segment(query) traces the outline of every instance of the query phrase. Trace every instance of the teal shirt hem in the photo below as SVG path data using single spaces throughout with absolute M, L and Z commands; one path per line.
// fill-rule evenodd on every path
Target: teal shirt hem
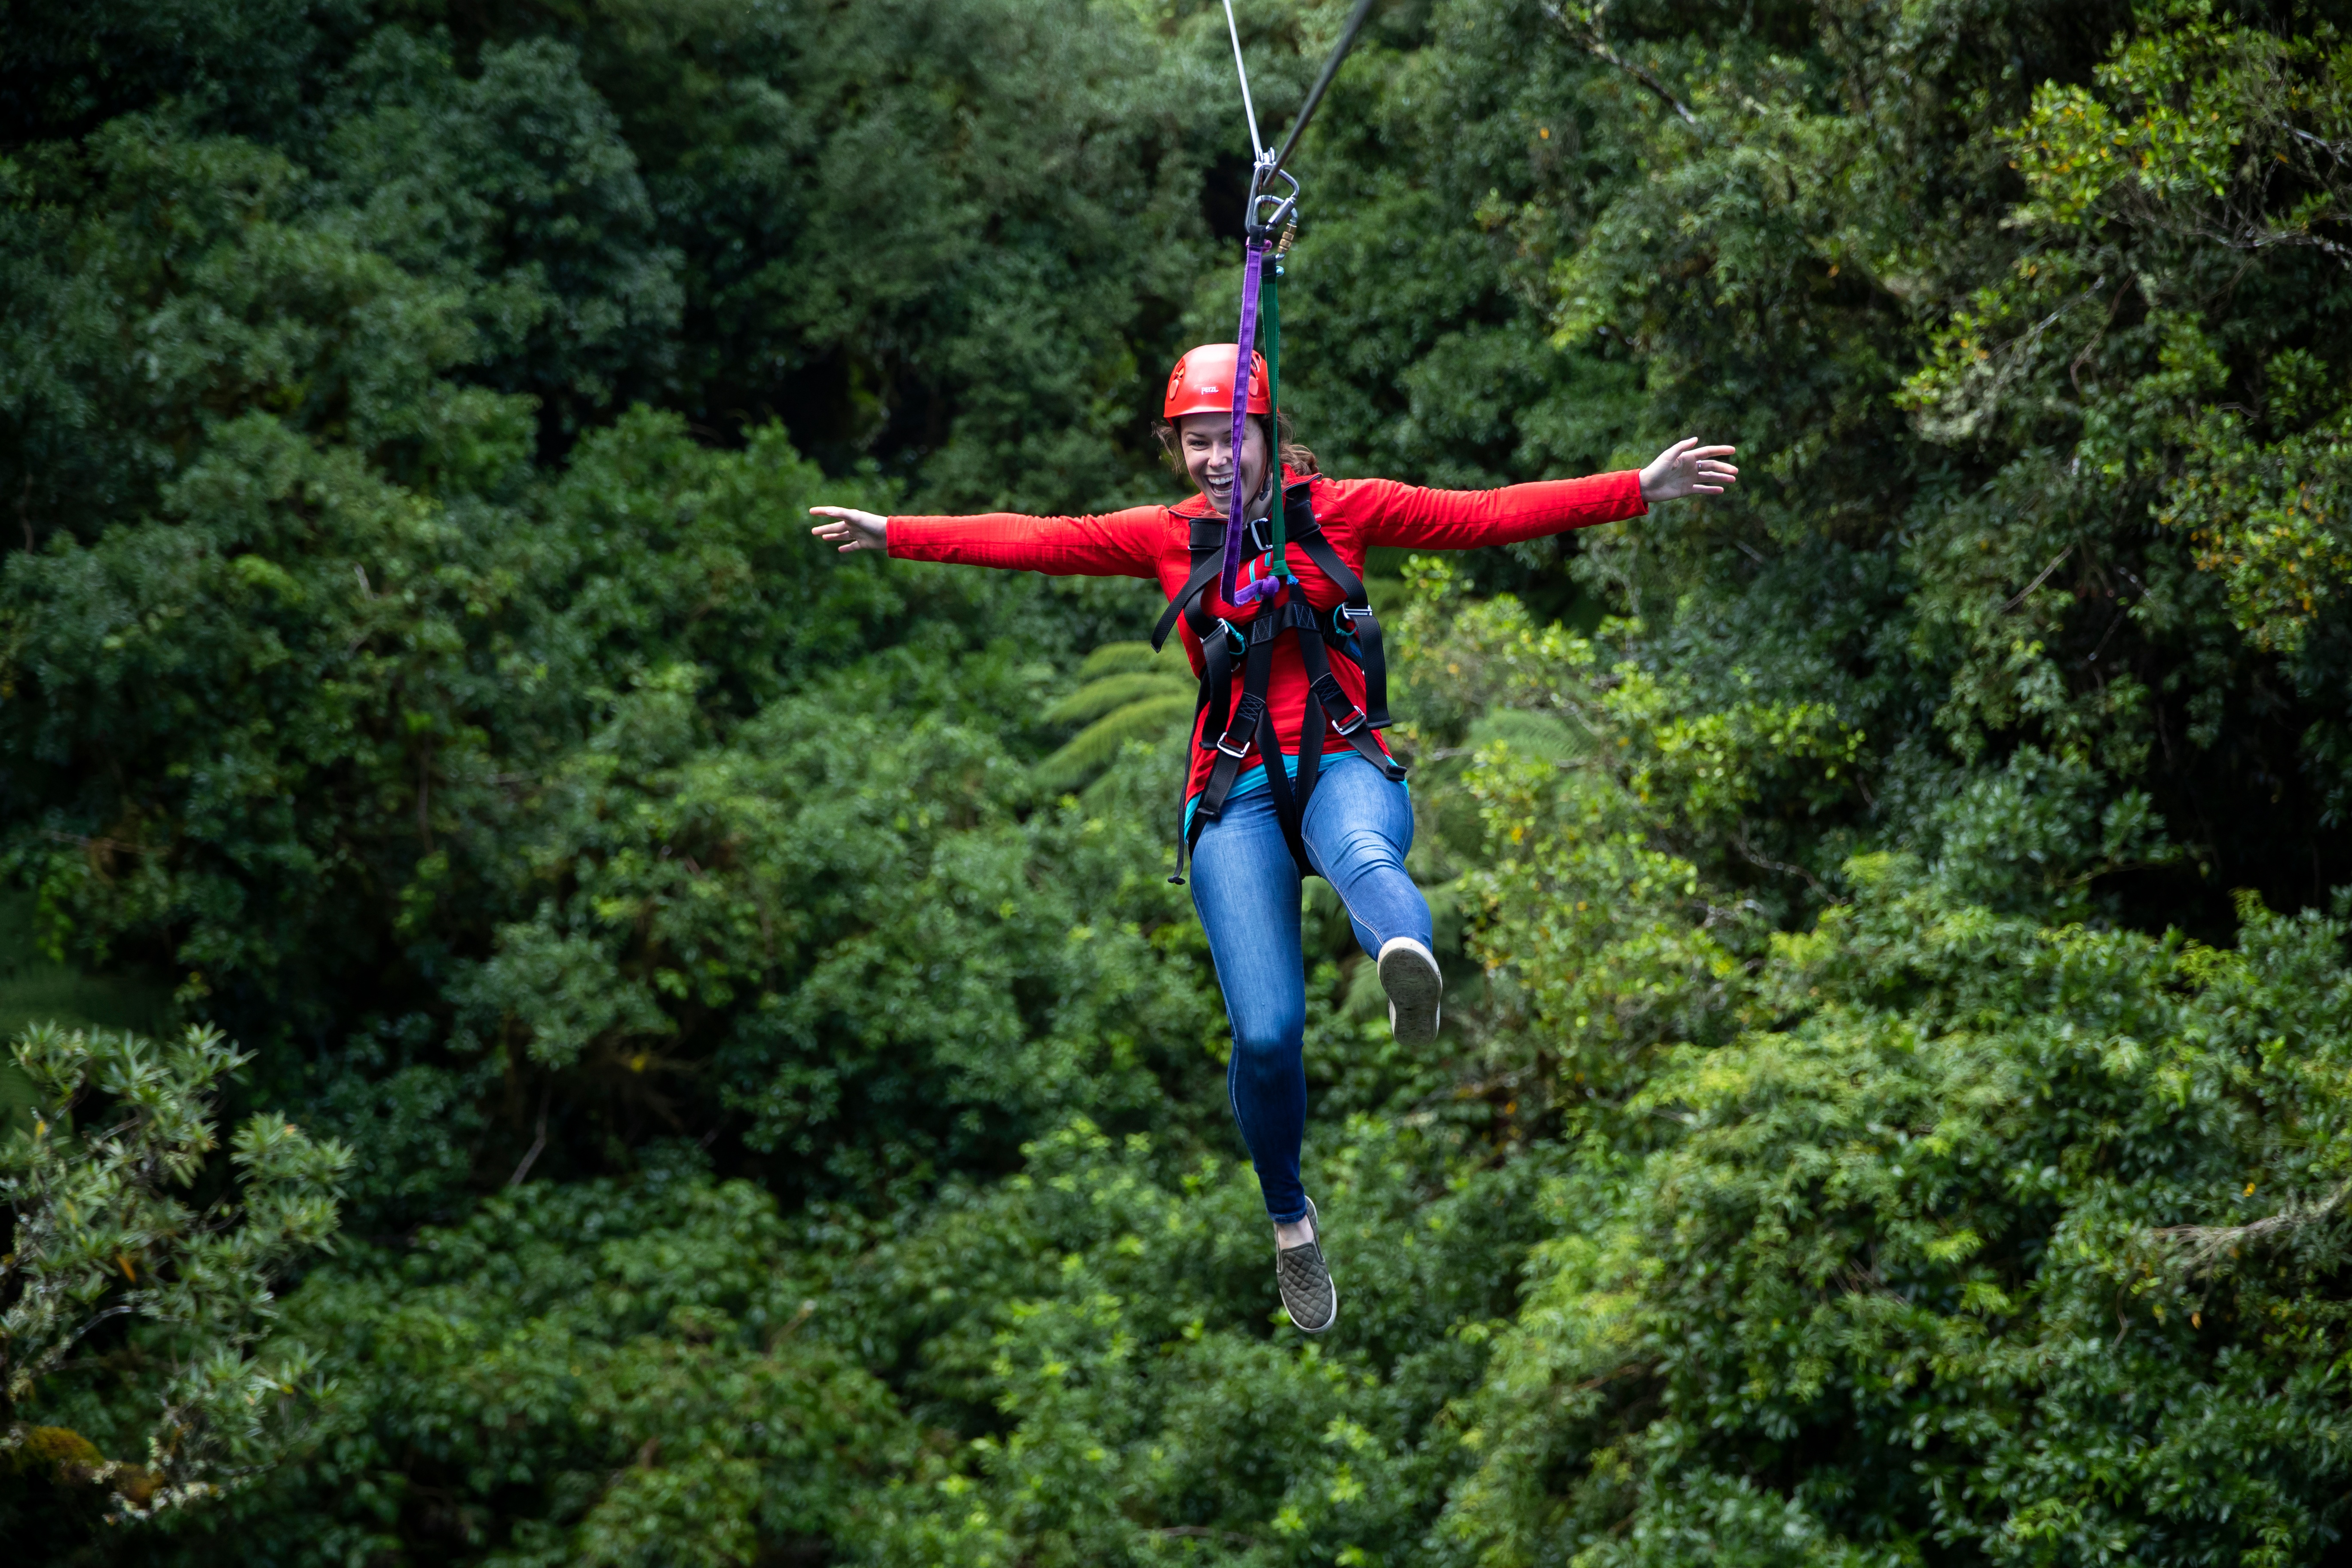
M 1228 803 L 1267 787 L 1265 767 L 1260 764 L 1239 774 L 1226 797 Z M 1183 819 L 1183 830 L 1189 837 L 1200 797 L 1196 793 L 1186 800 Z M 1299 758 L 1295 754 L 1285 752 L 1282 758 L 1286 776 L 1295 782 L 1298 770 Z M 1358 754 L 1350 752 L 1326 752 L 1325 766 L 1339 759 Z M 1405 786 L 1409 796 L 1409 783 Z

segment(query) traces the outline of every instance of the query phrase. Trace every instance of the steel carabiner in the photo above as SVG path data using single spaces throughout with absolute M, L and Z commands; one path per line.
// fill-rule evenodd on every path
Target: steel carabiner
M 1276 232 L 1288 222 L 1294 222 L 1301 189 L 1296 177 L 1273 163 L 1270 155 L 1255 166 L 1245 205 L 1245 226 L 1248 237 L 1260 243 L 1271 243 Z M 1276 178 L 1288 186 L 1287 195 L 1268 188 Z

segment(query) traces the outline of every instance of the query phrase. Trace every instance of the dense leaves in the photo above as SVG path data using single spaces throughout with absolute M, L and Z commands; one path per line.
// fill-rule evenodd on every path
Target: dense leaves
M 1742 444 L 1736 495 L 1463 560 L 1374 560 L 1448 996 L 1440 1047 L 1404 1053 L 1328 889 L 1307 894 L 1309 1185 L 1329 1224 L 1342 1324 L 1310 1342 L 1276 1314 L 1262 1211 L 1223 1100 L 1223 1021 L 1196 921 L 1166 876 L 1190 682 L 1142 644 L 1152 593 L 832 556 L 805 535 L 807 504 L 1075 510 L 1171 495 L 1150 431 L 1160 367 L 1231 321 L 1243 132 L 1219 5 L 1102 0 L 584 5 L 183 0 L 0 10 L 0 847 L 11 883 L 0 1010 L 187 1041 L 37 1031 L 0 1086 L 10 1143 L 10 1390 L 6 1517 L 80 1562 L 734 1563 L 2300 1563 L 2343 1550 L 2347 832 L 2352 45 L 2320 6 L 1939 0 L 1911 5 L 1449 0 L 1382 5 L 1301 151 L 1307 216 L 1286 278 L 1285 402 L 1328 471 L 1474 486 L 1628 465 L 1689 432 Z M 1260 120 L 1286 122 L 1347 9 L 1333 0 L 1241 0 Z M 211 1150 L 214 1093 L 248 1131 Z
M 0 1395 L 8 1414 L 0 1450 L 13 1472 L 46 1492 L 97 1488 L 113 1518 L 149 1518 L 250 1480 L 285 1453 L 289 1425 L 327 1394 L 313 1350 L 281 1336 L 256 1354 L 275 1314 L 271 1281 L 330 1240 L 337 1226 L 337 1188 L 351 1154 L 266 1111 L 249 1116 L 229 1142 L 241 1201 L 184 1202 L 216 1146 L 215 1103 L 224 1079 L 246 1059 L 212 1030 L 192 1026 L 181 1041 L 163 1044 L 131 1035 L 66 1033 L 47 1024 L 32 1028 L 11 1048 L 12 1065 L 31 1088 L 30 1119 L 0 1145 L 0 1197 L 12 1217 L 11 1248 L 0 1264 Z M 111 1401 L 91 1334 L 112 1319 L 130 1328 L 121 1359 L 138 1368 L 134 1398 Z M 12 1536 L 35 1552 L 70 1546 L 56 1533 L 57 1506 L 25 1508 L 10 1498 L 5 1514 Z M 26 1419 L 37 1405 L 49 1421 Z
M 2129 934 L 2047 929 L 1953 903 L 1917 863 L 1880 856 L 1852 864 L 1856 900 L 1780 947 L 1761 977 L 1793 1021 L 1717 1049 L 1683 1047 L 1625 1107 L 1676 1124 L 1667 1144 L 1630 1168 L 1594 1159 L 1554 1185 L 1563 1234 L 1536 1250 L 1528 1301 L 1476 1405 L 1481 1469 L 1453 1503 L 1455 1526 L 1507 1562 L 1933 1558 L 1961 1548 L 1990 1560 L 2300 1561 L 2336 1539 L 2345 1461 L 2334 1346 L 2341 1340 L 2338 1116 L 2347 973 L 2341 923 L 2283 919 L 2250 904 L 2238 953 Z

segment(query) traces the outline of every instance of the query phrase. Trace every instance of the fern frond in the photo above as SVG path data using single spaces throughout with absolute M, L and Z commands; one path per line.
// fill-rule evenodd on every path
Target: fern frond
M 1130 739 L 1153 739 L 1189 721 L 1195 699 L 1192 692 L 1184 691 L 1130 703 L 1086 728 L 1065 745 L 1037 764 L 1034 776 L 1041 786 L 1054 795 L 1071 791 L 1115 759 L 1121 746 Z
M 1049 706 L 1042 716 L 1050 722 L 1087 722 L 1136 702 L 1168 696 L 1194 694 L 1194 685 L 1188 676 L 1171 671 L 1146 670 L 1115 675 L 1091 681 Z
M 1356 963 L 1349 977 L 1345 995 L 1339 1009 L 1341 1016 L 1352 1022 L 1364 1023 L 1383 1017 L 1388 998 L 1380 980 L 1377 963 L 1367 955 Z
M 1521 710 L 1498 709 L 1485 714 L 1471 727 L 1467 739 L 1473 748 L 1503 742 L 1521 755 L 1556 763 L 1569 762 L 1590 752 L 1591 740 L 1565 720 L 1554 715 Z
M 1156 656 L 1148 641 L 1115 642 L 1101 645 L 1089 653 L 1080 666 L 1077 676 L 1084 681 L 1108 676 L 1167 668 L 1175 646 L 1172 638 L 1169 649 Z M 1175 654 L 1175 661 L 1180 667 L 1183 662 L 1181 654 Z

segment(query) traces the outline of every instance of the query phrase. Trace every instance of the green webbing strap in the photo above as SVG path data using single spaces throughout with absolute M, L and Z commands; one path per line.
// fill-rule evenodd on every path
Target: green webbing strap
M 1269 407 L 1268 434 L 1274 449 L 1268 459 L 1276 476 L 1271 521 L 1271 572 L 1276 578 L 1289 579 L 1294 575 L 1287 563 L 1286 535 L 1286 493 L 1281 480 L 1278 429 L 1280 331 L 1279 326 L 1279 282 L 1283 272 L 1278 251 L 1263 286 L 1264 337 L 1268 372 Z

